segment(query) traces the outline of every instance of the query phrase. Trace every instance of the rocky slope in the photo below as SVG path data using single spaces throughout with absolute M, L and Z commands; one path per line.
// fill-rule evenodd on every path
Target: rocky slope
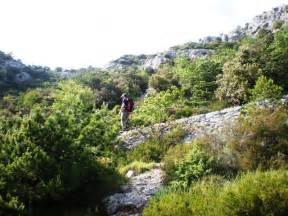
M 201 57 L 207 56 L 214 51 L 209 49 L 204 49 L 206 44 L 217 41 L 227 41 L 231 42 L 240 40 L 243 37 L 247 35 L 254 35 L 263 29 L 274 31 L 282 25 L 288 23 L 288 5 L 282 5 L 282 6 L 274 8 L 271 10 L 263 13 L 253 18 L 251 22 L 247 23 L 243 27 L 239 26 L 234 30 L 227 34 L 222 34 L 218 36 L 210 36 L 200 39 L 198 43 L 193 42 L 187 43 L 183 45 L 172 47 L 167 51 L 151 55 L 125 55 L 109 63 L 105 67 L 105 69 L 112 70 L 125 70 L 130 68 L 145 69 L 154 70 L 158 68 L 161 64 L 171 62 L 176 57 L 187 57 L 191 59 Z
M 186 136 L 183 141 L 183 143 L 192 141 L 192 140 L 205 134 L 221 134 L 225 127 L 232 126 L 237 118 L 240 114 L 242 109 L 248 105 L 244 106 L 238 106 L 204 114 L 192 116 L 187 118 L 179 119 L 175 121 L 164 123 L 156 124 L 152 126 L 140 129 L 133 130 L 122 133 L 118 138 L 122 143 L 123 147 L 129 150 L 144 142 L 147 138 L 153 134 L 153 131 L 159 131 L 163 134 L 168 133 L 173 127 L 180 127 L 186 131 Z M 145 206 L 149 198 L 157 192 L 162 186 L 163 175 L 159 166 L 159 167 L 142 174 L 133 177 L 133 171 L 129 171 L 126 176 L 130 178 L 129 184 L 123 186 L 121 191 L 106 198 L 103 202 L 106 207 L 108 215 L 119 216 L 125 216 L 140 215 L 142 210 Z M 266 100 L 255 103 L 259 107 L 271 107 L 275 103 L 271 103 L 271 101 Z M 288 94 L 280 100 L 280 103 L 288 104 Z
M 171 122 L 155 124 L 155 125 L 147 127 L 140 129 L 136 129 L 122 133 L 119 137 L 123 144 L 123 147 L 127 149 L 132 149 L 136 146 L 144 142 L 148 137 L 152 135 L 154 131 L 158 131 L 162 134 L 169 132 L 173 128 L 178 127 L 184 129 L 186 133 L 186 138 L 185 136 L 184 142 L 189 142 L 195 138 L 207 133 L 207 134 L 214 133 L 221 133 L 221 129 L 222 131 L 226 125 L 233 124 L 234 120 L 240 115 L 241 106 L 236 106 L 219 111 L 211 112 L 206 114 L 202 114 L 176 120 Z
M 158 167 L 142 174 L 135 176 L 131 178 L 128 184 L 123 186 L 121 191 L 106 198 L 104 201 L 107 210 L 107 214 L 112 216 L 126 216 L 139 215 L 142 210 L 150 197 L 156 193 L 161 187 L 163 178 L 161 169 Z
M 184 118 L 169 122 L 156 124 L 152 126 L 132 130 L 122 133 L 118 138 L 122 143 L 123 147 L 127 149 L 132 149 L 136 146 L 144 142 L 148 138 L 156 131 L 162 134 L 168 133 L 172 128 L 178 127 L 184 130 L 186 135 L 183 141 L 186 142 L 190 142 L 194 139 L 203 135 L 208 134 L 219 134 L 228 126 L 233 126 L 234 121 L 239 117 L 242 109 L 249 105 L 249 104 L 242 106 L 237 106 L 228 108 L 218 111 L 193 116 L 186 118 Z M 265 101 L 258 102 L 255 104 L 259 107 L 271 106 L 271 103 L 267 100 Z M 282 103 L 288 103 L 288 94 L 279 101 Z
M 114 71 L 125 70 L 132 68 L 141 69 L 154 70 L 158 69 L 161 64 L 172 62 L 174 58 L 179 57 L 186 57 L 190 59 L 198 58 L 201 57 L 205 57 L 213 53 L 213 50 L 208 49 L 196 48 L 190 48 L 191 47 L 198 47 L 192 43 L 189 48 L 189 45 L 189 44 L 184 48 L 179 47 L 175 47 L 170 49 L 167 51 L 151 55 L 125 55 L 121 57 L 120 58 L 110 62 L 109 64 L 105 66 L 105 69 Z
M 24 64 L 19 60 L 15 60 L 12 56 L 4 53 L 0 51 L 0 88 L 1 92 L 3 92 L 10 89 L 11 88 L 15 89 L 17 88 L 21 88 L 24 86 L 35 86 L 44 81 L 46 81 L 50 79 L 51 78 L 51 74 L 49 72 L 49 68 L 37 66 L 28 66 Z

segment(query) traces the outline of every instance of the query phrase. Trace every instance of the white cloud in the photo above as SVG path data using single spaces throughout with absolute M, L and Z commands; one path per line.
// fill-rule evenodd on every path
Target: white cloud
M 102 65 L 113 59 L 125 54 L 151 53 L 164 50 L 171 46 L 197 39 L 202 36 L 215 34 L 232 30 L 236 25 L 243 24 L 262 11 L 288 2 L 281 0 L 203 0 L 199 1 L 185 0 L 85 0 L 0 0 L 0 18 L 1 22 L 0 49 L 6 52 L 13 52 L 16 57 L 22 59 L 24 63 L 46 65 L 50 66 L 77 67 L 92 65 Z

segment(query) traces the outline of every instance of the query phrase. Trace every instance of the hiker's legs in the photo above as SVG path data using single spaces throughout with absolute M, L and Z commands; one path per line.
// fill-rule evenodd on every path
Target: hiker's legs
M 121 122 L 122 130 L 125 130 L 127 128 L 128 120 L 129 113 L 127 112 L 122 112 L 121 115 Z

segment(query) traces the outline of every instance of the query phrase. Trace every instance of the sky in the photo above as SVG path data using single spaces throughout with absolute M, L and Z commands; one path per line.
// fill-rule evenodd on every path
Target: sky
M 0 50 L 13 55 L 17 59 L 21 59 L 23 63 L 47 66 L 54 68 L 59 66 L 67 69 L 94 66 L 100 67 L 112 60 L 126 54 L 150 54 L 167 50 L 169 47 L 191 41 L 196 41 L 201 37 L 223 33 L 227 33 L 239 25 L 243 25 L 257 15 L 264 11 L 283 4 L 288 4 L 288 0 L 0 0 Z

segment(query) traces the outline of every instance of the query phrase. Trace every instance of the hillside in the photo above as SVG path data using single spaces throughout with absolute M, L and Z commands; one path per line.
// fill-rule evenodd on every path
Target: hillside
M 105 69 L 112 70 L 123 70 L 131 67 L 140 69 L 157 70 L 161 64 L 172 62 L 174 58 L 181 57 L 188 57 L 189 59 L 193 59 L 199 57 L 204 57 L 212 53 L 215 46 L 220 42 L 235 42 L 240 40 L 246 36 L 252 36 L 256 35 L 263 30 L 273 31 L 277 31 L 277 28 L 282 25 L 288 23 L 288 5 L 281 5 L 283 6 L 276 7 L 269 11 L 263 13 L 253 18 L 251 22 L 246 23 L 245 26 L 239 26 L 234 30 L 226 34 L 222 34 L 218 36 L 209 36 L 202 38 L 197 42 L 189 42 L 185 44 L 172 47 L 167 50 L 169 51 L 161 52 L 156 54 L 148 55 L 125 55 L 117 59 L 112 61 L 104 67 Z
M 142 145 L 154 136 L 166 137 L 174 128 L 180 128 L 185 131 L 182 139 L 179 143 L 182 145 L 188 145 L 194 140 L 201 139 L 206 136 L 222 137 L 218 134 L 225 134 L 228 127 L 233 128 L 237 122 L 243 110 L 250 106 L 254 106 L 252 103 L 247 105 L 228 108 L 214 112 L 192 116 L 187 118 L 179 119 L 175 121 L 171 122 L 157 124 L 144 128 L 136 129 L 122 133 L 118 138 L 122 144 L 120 145 L 124 148 L 128 149 L 130 151 Z M 163 165 L 158 164 L 150 170 L 138 175 L 133 168 L 127 171 L 126 176 L 130 178 L 130 182 L 126 185 L 122 187 L 122 190 L 104 199 L 104 203 L 107 209 L 107 215 L 130 215 L 140 213 L 147 203 L 148 200 L 160 190 L 164 187 L 163 183 L 165 176 L 161 168 L 163 169 Z M 260 101 L 256 106 L 264 108 L 265 107 L 274 106 L 270 101 Z M 279 101 L 279 103 L 288 105 L 288 94 Z M 213 143 L 212 144 L 215 151 L 220 147 Z M 233 154 L 228 157 L 234 158 Z
M 288 120 L 287 96 L 288 92 L 288 39 L 287 6 L 282 6 L 258 16 L 250 23 L 225 36 L 210 37 L 171 48 L 167 51 L 151 55 L 126 55 L 112 62 L 105 68 L 92 67 L 73 70 L 57 68 L 53 71 L 46 67 L 28 66 L 6 54 L 0 52 L 0 85 L 1 89 L 0 110 L 0 215 L 34 216 L 63 215 L 89 216 L 108 215 L 186 215 L 215 216 L 246 215 L 251 216 L 288 215 L 287 194 L 288 180 Z M 124 92 L 136 103 L 126 128 L 120 128 L 120 97 Z
M 28 66 L 23 64 L 20 60 L 16 60 L 10 55 L 0 52 L 0 84 L 1 96 L 5 91 L 12 90 L 24 90 L 30 87 L 34 87 L 39 86 L 46 81 L 48 82 L 53 80 L 53 75 L 48 67 L 32 66 Z

